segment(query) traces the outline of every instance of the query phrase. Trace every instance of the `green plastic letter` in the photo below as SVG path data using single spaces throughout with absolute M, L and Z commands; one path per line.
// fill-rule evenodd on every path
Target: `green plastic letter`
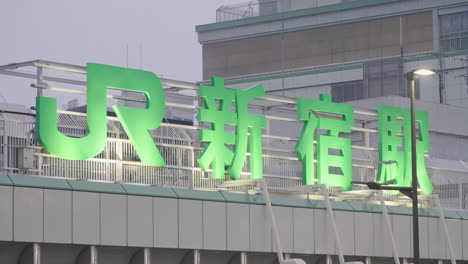
M 338 137 L 340 132 L 349 133 L 354 122 L 353 106 L 331 102 L 330 95 L 324 94 L 320 94 L 320 100 L 316 100 L 301 98 L 297 98 L 297 116 L 298 120 L 305 121 L 301 135 L 296 145 L 296 151 L 299 158 L 303 163 L 303 183 L 307 185 L 314 184 L 314 149 L 313 138 L 317 129 L 325 130 L 327 134 L 317 136 L 317 182 L 329 186 L 341 187 L 342 191 L 351 189 L 352 169 L 351 144 L 350 139 Z M 317 116 L 310 111 L 329 113 L 341 116 L 341 118 L 336 119 Z M 334 154 L 330 154 L 330 150 L 338 152 Z
M 138 70 L 88 63 L 87 68 L 87 132 L 85 136 L 80 138 L 74 138 L 63 135 L 57 128 L 56 99 L 45 97 L 36 97 L 37 111 L 37 137 L 41 144 L 48 152 L 61 158 L 77 160 L 92 158 L 101 152 L 106 145 L 107 129 L 107 122 L 106 117 L 107 111 L 106 88 L 119 89 L 145 93 L 147 103 L 145 109 L 140 109 L 118 106 L 113 107 L 143 164 L 148 165 L 161 166 L 166 165 L 164 161 L 147 130 L 157 128 L 160 124 L 164 115 L 164 95 L 160 81 L 154 73 Z
M 211 164 L 212 170 L 212 178 L 217 179 L 225 179 L 225 165 L 230 165 L 233 158 L 233 153 L 224 144 L 234 144 L 235 140 L 234 134 L 230 132 L 225 132 L 224 125 L 235 125 L 237 120 L 236 114 L 230 110 L 235 97 L 235 90 L 224 89 L 224 79 L 219 77 L 211 77 L 212 86 L 199 86 L 199 95 L 203 100 L 204 108 L 199 108 L 197 117 L 199 121 L 211 123 L 211 130 L 199 130 L 199 138 L 201 142 L 208 142 L 208 144 L 204 149 L 197 161 L 204 172 Z M 216 104 L 216 100 L 219 100 L 219 109 Z
M 411 146 L 411 123 L 410 110 L 401 108 L 383 105 L 378 105 L 378 113 L 379 155 L 380 161 L 378 174 L 376 179 L 379 183 L 394 179 L 393 185 L 400 186 L 411 186 L 412 175 Z M 433 187 L 427 173 L 424 157 L 424 153 L 428 153 L 429 149 L 428 114 L 424 111 L 416 111 L 416 121 L 419 126 L 416 145 L 417 178 L 422 191 L 426 195 L 432 193 Z M 401 147 L 401 151 L 397 150 Z M 397 121 L 400 118 L 401 122 Z
M 250 134 L 250 165 L 251 179 L 261 179 L 263 175 L 262 139 L 261 134 L 262 130 L 266 125 L 266 118 L 263 116 L 250 115 L 248 112 L 248 104 L 249 100 L 263 96 L 265 92 L 262 85 L 258 85 L 246 90 L 236 89 L 236 103 L 237 123 L 235 141 L 234 156 L 232 164 L 229 169 L 228 172 L 232 179 L 239 179 L 245 160 L 248 140 L 248 131 Z
M 203 99 L 204 108 L 198 108 L 198 120 L 204 122 L 211 122 L 211 130 L 199 130 L 199 137 L 201 142 L 208 142 L 198 160 L 201 168 L 204 172 L 211 164 L 212 170 L 212 178 L 217 179 L 225 179 L 225 166 L 229 166 L 228 171 L 230 178 L 234 180 L 239 179 L 241 173 L 244 166 L 249 136 L 250 132 L 250 170 L 252 179 L 258 179 L 263 177 L 262 146 L 261 132 L 266 125 L 266 117 L 248 114 L 248 103 L 250 100 L 264 95 L 264 91 L 262 86 L 258 85 L 244 91 L 239 89 L 233 90 L 224 88 L 224 79 L 219 77 L 212 77 L 212 86 L 199 86 L 199 96 Z M 224 125 L 236 125 L 235 134 L 231 132 L 225 132 Z M 227 148 L 225 144 L 235 144 L 234 149 L 234 153 Z M 232 104 L 235 100 L 236 112 L 231 111 Z M 218 99 L 219 107 L 215 104 Z
M 399 185 L 403 184 L 405 165 L 402 152 L 397 149 L 403 147 L 401 134 L 402 132 L 402 124 L 397 120 L 402 117 L 402 112 L 401 108 L 383 105 L 378 105 L 378 127 L 379 149 L 379 160 L 382 161 L 379 165 L 378 169 L 378 173 L 376 181 L 382 183 L 391 180 L 395 180 L 393 185 L 399 186 Z

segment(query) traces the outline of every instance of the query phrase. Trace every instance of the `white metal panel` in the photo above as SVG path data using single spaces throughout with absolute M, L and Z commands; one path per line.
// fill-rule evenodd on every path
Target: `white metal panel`
M 314 231 L 315 237 L 315 254 L 335 254 L 334 247 L 335 243 L 334 242 L 333 228 L 331 222 L 330 216 L 327 210 L 318 209 L 314 211 L 314 224 L 315 224 L 314 228 L 315 232 Z
M 462 239 L 463 237 L 463 258 L 464 260 L 468 260 L 468 220 L 461 220 L 462 222 L 463 233 Z
M 428 232 L 429 250 L 429 258 L 434 259 L 444 259 L 445 257 L 445 236 L 443 232 L 443 228 L 441 227 L 440 220 L 437 216 L 437 218 L 430 217 L 429 219 L 428 217 L 428 226 L 429 234 Z
M 355 255 L 355 250 L 354 243 L 355 239 L 354 220 L 354 212 L 346 211 L 335 211 L 334 214 L 335 219 L 339 238 L 341 243 L 342 250 L 344 255 Z M 338 248 L 339 247 L 335 246 L 335 253 L 338 254 Z
M 72 192 L 70 191 L 44 189 L 44 243 L 72 243 Z
M 227 203 L 227 250 L 238 251 L 249 251 L 250 247 L 249 234 L 249 205 L 247 204 Z
M 14 187 L 14 240 L 24 242 L 43 242 L 43 189 L 18 187 Z
M 202 201 L 188 200 L 184 200 L 180 199 L 179 202 L 179 248 L 199 249 L 203 247 L 203 239 L 202 241 L 203 232 L 202 209 L 203 211 Z
M 0 240 L 5 241 L 9 241 L 13 240 L 13 187 L 9 186 L 0 186 Z
M 101 194 L 100 205 L 101 203 L 101 229 L 101 245 L 108 245 L 123 246 L 127 245 L 127 208 L 126 197 L 125 195 L 109 194 Z
M 127 198 L 128 214 L 127 212 L 128 224 L 128 246 L 145 247 L 153 247 L 153 197 L 136 196 L 132 196 L 128 195 Z
M 419 217 L 419 229 L 420 257 L 423 258 L 429 258 L 429 231 L 428 218 L 426 217 Z M 411 232 L 411 244 L 412 246 L 413 241 L 412 239 L 413 235 Z M 411 255 L 412 253 L 413 255 L 413 251 L 411 246 Z
M 179 206 L 177 199 L 160 198 L 153 198 L 153 202 L 154 226 L 154 247 L 175 248 L 179 246 L 179 227 L 181 222 L 190 221 L 193 217 L 189 215 L 184 219 L 180 219 Z
M 400 257 L 405 257 L 407 258 L 412 257 L 412 246 L 411 242 L 412 226 L 412 217 L 403 215 L 391 215 L 392 221 L 392 230 L 397 248 Z
M 88 244 L 96 245 L 100 244 L 100 197 L 98 193 L 84 192 L 73 191 L 72 198 L 73 196 L 73 207 L 72 211 L 73 211 L 72 217 L 73 221 L 73 244 Z
M 462 222 L 458 219 L 446 219 L 446 222 L 449 236 L 453 249 L 456 261 L 457 260 L 461 260 L 463 256 L 463 239 L 462 235 L 463 233 L 462 226 Z M 446 254 L 445 258 L 449 259 L 451 258 L 449 249 L 448 242 L 446 242 L 445 249 Z
M 273 209 L 274 215 L 278 230 L 281 245 L 284 253 L 290 253 L 294 252 L 294 237 L 293 239 L 294 229 L 293 212 L 293 208 L 289 207 L 284 207 L 274 206 Z M 277 247 L 276 242 L 273 236 L 272 237 L 273 252 L 277 252 Z
M 355 248 L 355 254 L 359 256 L 374 256 L 374 247 L 373 228 L 374 224 L 373 217 L 373 213 L 362 213 L 356 212 L 354 215 L 355 219 L 354 223 L 355 233 L 355 240 L 354 244 Z
M 311 254 L 315 253 L 314 232 L 314 209 L 294 208 L 293 211 L 294 225 L 293 223 L 294 233 L 294 253 Z
M 268 216 L 265 206 L 261 205 L 250 205 L 250 228 L 249 226 L 250 234 L 250 251 L 266 252 L 270 252 L 272 247 L 271 238 L 271 221 Z
M 226 250 L 226 238 L 227 234 L 226 225 L 226 202 L 219 202 L 203 201 L 203 248 L 211 250 Z
M 390 236 L 384 215 L 380 213 L 373 214 L 374 227 L 373 225 L 374 245 L 374 256 L 392 257 L 392 244 Z M 390 220 L 391 222 L 391 217 Z

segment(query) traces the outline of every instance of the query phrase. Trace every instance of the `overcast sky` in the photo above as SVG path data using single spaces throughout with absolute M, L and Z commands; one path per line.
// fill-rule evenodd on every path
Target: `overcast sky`
M 195 1 L 191 0 L 175 1 L 142 0 L 0 0 L 0 65 L 16 62 L 41 59 L 80 65 L 85 65 L 87 61 L 119 66 L 127 66 L 127 44 L 129 48 L 129 68 L 140 68 L 140 42 L 143 50 L 142 68 L 154 72 L 161 77 L 190 81 L 197 81 L 201 79 L 201 47 L 198 43 L 194 25 L 216 22 L 216 9 L 222 5 L 242 2 L 242 0 L 209 0 Z M 16 77 L 0 75 L 0 92 L 7 102 L 33 105 L 35 92 L 29 85 L 32 80 L 20 80 Z

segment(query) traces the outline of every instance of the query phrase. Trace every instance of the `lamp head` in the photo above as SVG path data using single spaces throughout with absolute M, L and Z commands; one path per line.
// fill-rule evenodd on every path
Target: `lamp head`
M 420 69 L 416 69 L 409 72 L 404 75 L 406 75 L 408 79 L 414 79 L 418 78 L 422 76 L 427 76 L 435 74 L 435 71 L 431 70 L 432 69 L 421 68 Z
M 436 73 L 432 70 L 428 69 L 421 68 L 423 69 L 418 69 L 414 71 L 414 74 L 421 76 L 427 76 L 435 74 Z

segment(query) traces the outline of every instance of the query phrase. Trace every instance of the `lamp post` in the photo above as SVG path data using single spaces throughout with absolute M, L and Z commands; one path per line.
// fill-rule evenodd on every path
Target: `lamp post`
M 416 147 L 416 130 L 415 107 L 415 80 L 421 76 L 426 76 L 434 74 L 435 72 L 431 70 L 427 69 L 418 69 L 409 72 L 405 74 L 410 86 L 410 100 L 411 122 L 411 153 L 412 175 L 412 187 L 411 185 L 412 193 L 412 210 L 413 218 L 412 216 L 413 224 L 413 259 L 414 264 L 420 264 L 419 232 L 418 211 L 418 194 L 417 190 L 418 184 L 417 176 Z
M 426 76 L 434 74 L 434 71 L 427 69 L 416 69 L 405 74 L 405 75 L 410 85 L 410 100 L 411 122 L 411 153 L 412 175 L 412 183 L 411 187 L 395 186 L 388 186 L 385 184 L 392 184 L 392 180 L 384 183 L 368 182 L 362 182 L 354 181 L 353 184 L 365 184 L 369 189 L 380 190 L 397 190 L 406 195 L 412 199 L 412 209 L 413 231 L 413 259 L 414 264 L 420 264 L 419 241 L 418 203 L 417 189 L 418 185 L 417 176 L 416 151 L 416 130 L 415 109 L 414 105 L 415 99 L 415 80 L 421 76 Z M 388 164 L 395 161 L 382 161 L 382 163 Z

